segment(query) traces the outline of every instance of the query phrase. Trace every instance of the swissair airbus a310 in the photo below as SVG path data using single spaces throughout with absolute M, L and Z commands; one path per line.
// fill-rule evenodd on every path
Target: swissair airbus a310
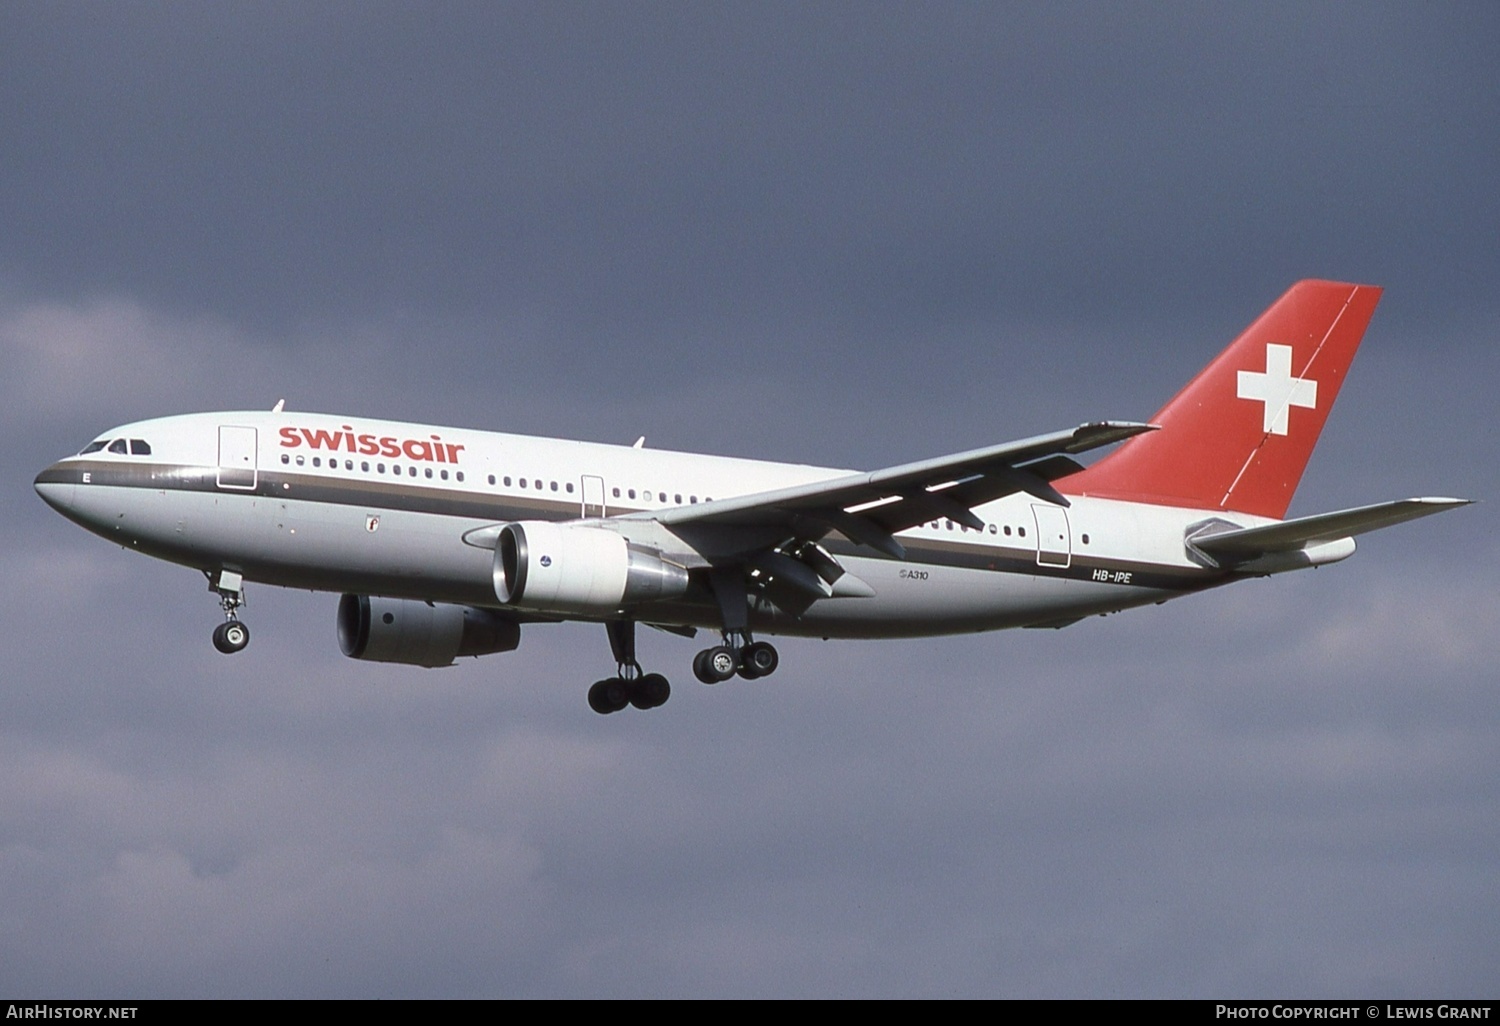
M 720 637 L 692 661 L 704 684 L 774 673 L 779 655 L 760 635 L 883 638 L 1068 625 L 1082 618 L 1158 602 L 1239 580 L 1343 560 L 1355 551 L 1354 535 L 1465 504 L 1452 498 L 1414 498 L 1282 520 L 1382 291 L 1372 286 L 1305 280 L 1292 287 L 1146 423 L 1104 421 L 869 473 L 628 447 L 275 410 L 171 416 L 117 427 L 41 472 L 34 485 L 46 503 L 85 528 L 128 548 L 203 571 L 226 616 L 212 638 L 222 653 L 240 652 L 250 635 L 239 614 L 247 581 L 341 593 L 336 632 L 344 655 L 430 667 L 517 648 L 523 624 L 581 619 L 605 624 L 616 669 L 588 690 L 588 703 L 599 713 L 662 705 L 671 693 L 665 676 L 644 672 L 636 657 L 635 625 L 641 623 L 690 637 L 700 627 Z M 1073 457 L 1118 442 L 1119 448 L 1085 468 Z

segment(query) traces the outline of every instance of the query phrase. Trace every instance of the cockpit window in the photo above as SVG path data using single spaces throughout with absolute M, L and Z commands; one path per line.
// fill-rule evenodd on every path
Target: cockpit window
M 106 450 L 111 453 L 125 455 L 148 456 L 152 454 L 151 445 L 146 440 L 136 438 L 130 439 L 118 438 L 113 440 L 107 439 L 100 439 L 92 442 L 80 451 L 79 455 L 86 455 Z

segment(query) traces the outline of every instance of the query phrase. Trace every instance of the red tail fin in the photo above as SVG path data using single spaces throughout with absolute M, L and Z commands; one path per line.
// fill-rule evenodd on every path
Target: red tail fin
M 1063 492 L 1193 508 L 1234 510 L 1268 517 L 1283 518 L 1382 292 L 1378 287 L 1312 280 L 1295 284 L 1151 419 L 1161 430 L 1135 437 L 1100 462 L 1056 483 Z

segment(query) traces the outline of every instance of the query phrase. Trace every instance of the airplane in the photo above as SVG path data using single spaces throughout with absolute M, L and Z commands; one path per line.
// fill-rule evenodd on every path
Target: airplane
M 522 625 L 580 619 L 605 624 L 616 671 L 588 688 L 588 705 L 600 714 L 661 706 L 672 694 L 665 675 L 644 672 L 635 652 L 637 623 L 689 637 L 704 628 L 720 638 L 693 658 L 693 674 L 705 684 L 766 677 L 779 667 L 779 654 L 761 635 L 855 638 L 919 637 L 1022 627 L 1051 628 L 1244 580 L 1346 559 L 1358 534 L 1468 504 L 1456 498 L 1411 498 L 1291 519 L 1285 514 L 1382 292 L 1379 287 L 1309 279 L 1294 285 L 1147 422 L 1105 421 L 869 472 L 712 456 L 492 432 L 273 410 L 168 416 L 117 427 L 39 473 L 34 487 L 49 505 L 86 529 L 128 548 L 203 572 L 224 613 L 212 641 L 226 655 L 246 648 L 250 630 L 239 617 L 247 582 L 341 593 L 335 622 L 341 651 L 355 659 L 433 667 L 518 648 Z M 1074 457 L 1112 444 L 1119 447 L 1086 467 Z

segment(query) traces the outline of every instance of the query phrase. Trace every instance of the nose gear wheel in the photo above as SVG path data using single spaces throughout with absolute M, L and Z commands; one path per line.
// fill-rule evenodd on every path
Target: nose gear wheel
M 214 631 L 212 637 L 214 647 L 220 652 L 227 655 L 236 653 L 244 649 L 249 644 L 249 631 L 248 626 L 237 620 L 229 620 L 217 627 Z

